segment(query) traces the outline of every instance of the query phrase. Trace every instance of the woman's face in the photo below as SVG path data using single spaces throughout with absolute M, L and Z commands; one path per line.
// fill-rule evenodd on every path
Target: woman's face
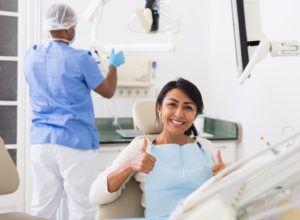
M 197 115 L 197 108 L 195 103 L 183 92 L 180 89 L 176 88 L 169 91 L 166 95 L 162 103 L 162 105 L 157 107 L 157 111 L 158 111 L 160 115 L 160 119 L 162 122 L 164 131 L 167 131 L 172 134 L 176 135 L 180 135 L 182 134 L 191 127 Z

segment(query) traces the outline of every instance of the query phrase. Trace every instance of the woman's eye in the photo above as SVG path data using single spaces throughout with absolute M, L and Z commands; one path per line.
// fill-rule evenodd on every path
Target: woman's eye
M 193 107 L 191 106 L 185 106 L 185 109 L 189 110 L 193 110 Z
M 168 106 L 172 107 L 176 107 L 176 103 L 168 103 Z

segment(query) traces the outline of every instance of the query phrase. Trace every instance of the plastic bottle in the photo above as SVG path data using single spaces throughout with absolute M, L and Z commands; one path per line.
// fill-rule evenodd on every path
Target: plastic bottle
M 151 80 L 152 85 L 155 85 L 156 76 L 157 72 L 157 61 L 152 61 L 151 65 L 151 69 L 152 73 Z

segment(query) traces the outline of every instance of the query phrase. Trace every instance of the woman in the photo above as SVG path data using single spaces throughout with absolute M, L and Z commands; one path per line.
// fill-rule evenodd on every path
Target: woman
M 195 85 L 184 79 L 180 78 L 175 81 L 171 81 L 164 86 L 158 96 L 156 103 L 156 111 L 157 117 L 163 126 L 161 133 L 157 135 L 151 143 L 147 138 L 142 139 L 135 139 L 123 150 L 110 167 L 101 173 L 99 175 L 92 185 L 90 192 L 90 198 L 92 203 L 100 205 L 113 201 L 120 195 L 122 189 L 132 176 L 139 182 L 144 195 L 142 200 L 142 204 L 146 209 L 146 215 L 147 219 L 166 219 L 179 201 L 183 199 L 191 193 L 212 176 L 224 167 L 221 157 L 220 152 L 215 152 L 211 142 L 203 138 L 195 138 L 198 135 L 193 123 L 198 114 L 202 112 L 203 108 L 203 103 L 201 95 L 199 91 Z

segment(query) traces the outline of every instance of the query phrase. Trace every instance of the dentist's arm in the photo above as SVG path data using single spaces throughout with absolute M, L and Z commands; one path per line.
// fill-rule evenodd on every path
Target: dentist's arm
M 102 83 L 95 88 L 94 91 L 102 96 L 106 98 L 110 98 L 113 96 L 116 89 L 117 81 L 117 68 L 123 64 L 124 64 L 125 60 L 125 59 L 124 55 L 122 51 L 117 53 L 116 54 L 113 48 L 112 50 L 109 59 L 109 63 L 108 71 L 106 79 L 102 81 Z

